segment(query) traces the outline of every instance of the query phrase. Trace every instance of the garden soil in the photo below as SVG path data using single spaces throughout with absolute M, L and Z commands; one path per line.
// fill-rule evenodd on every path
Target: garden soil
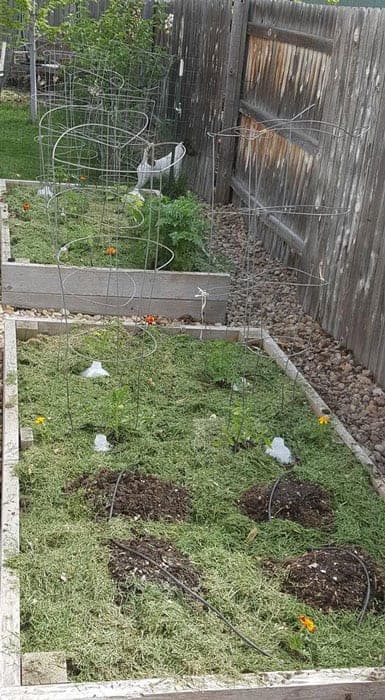
M 155 476 L 130 471 L 120 472 L 103 469 L 95 474 L 85 474 L 68 484 L 66 488 L 67 494 L 79 489 L 83 489 L 97 516 L 102 518 L 117 515 L 146 520 L 184 521 L 189 514 L 191 506 L 188 492 L 185 488 L 171 482 L 162 480 Z
M 383 575 L 368 555 L 361 551 L 351 548 L 336 547 L 331 549 L 325 548 L 311 551 L 303 555 L 286 561 L 284 567 L 286 578 L 283 584 L 283 590 L 296 596 L 307 604 L 327 612 L 341 609 L 362 611 L 368 591 L 366 574 L 362 565 L 352 554 L 364 562 L 370 579 L 369 598 L 366 610 L 383 611 L 385 603 L 385 585 Z
M 332 526 L 334 518 L 331 499 L 328 493 L 318 485 L 309 481 L 285 477 L 278 484 L 274 490 L 271 502 L 271 516 L 275 518 L 288 519 L 299 523 L 305 527 L 314 528 L 328 529 Z M 241 510 L 252 519 L 260 522 L 268 519 L 268 506 L 274 483 L 267 485 L 256 484 L 245 492 L 242 496 L 239 503 Z
M 124 597 L 133 587 L 137 588 L 139 583 L 150 581 L 165 585 L 176 586 L 162 571 L 168 572 L 184 584 L 195 591 L 199 589 L 199 577 L 189 559 L 168 541 L 148 535 L 143 535 L 130 540 L 112 540 L 109 545 L 111 554 L 109 564 L 110 573 L 117 583 L 120 592 Z

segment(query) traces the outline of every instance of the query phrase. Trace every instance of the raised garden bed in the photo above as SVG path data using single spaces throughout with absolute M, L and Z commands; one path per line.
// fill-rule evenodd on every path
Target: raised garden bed
M 77 376 L 94 352 L 103 352 L 107 369 L 114 369 L 103 330 L 72 333 L 68 358 L 73 428 L 69 429 L 62 366 L 63 339 L 40 336 L 62 333 L 67 324 L 53 321 L 6 320 L 1 598 L 2 618 L 1 668 L 5 697 L 74 698 L 194 697 L 199 688 L 201 697 L 257 698 L 382 698 L 385 685 L 385 671 L 373 667 L 382 663 L 381 640 L 384 633 L 383 546 L 378 535 L 385 523 L 385 505 L 371 489 L 363 466 L 336 437 L 333 423 L 365 463 L 364 452 L 341 432 L 337 420 L 322 426 L 304 401 L 301 386 L 319 414 L 327 410 L 299 375 L 294 387 L 269 358 L 280 358 L 280 351 L 267 335 L 254 331 L 269 356 L 229 342 L 244 337 L 239 329 L 184 327 L 182 336 L 176 327 L 155 333 L 158 350 L 143 362 L 138 415 L 135 361 L 143 336 L 118 335 L 128 347 L 123 361 L 129 392 L 115 397 L 123 403 L 128 422 L 114 420 L 108 406 L 114 386 L 113 371 L 108 379 L 86 380 Z M 306 527 L 280 514 L 283 491 L 277 493 L 277 511 L 272 501 L 272 521 L 250 519 L 243 511 L 243 497 L 255 484 L 273 486 L 280 474 L 315 483 L 315 494 L 328 495 L 333 516 L 324 527 Z M 19 575 L 21 583 L 21 636 L 23 652 L 64 651 L 72 684 L 20 689 Z M 309 604 L 303 592 L 307 569 L 293 595 L 293 586 L 304 556 L 310 573 L 339 605 L 337 611 L 325 612 L 325 601 Z M 283 434 L 298 460 L 289 472 L 265 453 L 265 443 L 276 434 Z M 245 643 L 193 597 L 195 591 L 270 656 L 263 656 Z M 18 462 L 18 404 L 21 425 L 33 427 L 35 445 Z M 344 596 L 332 568 L 344 559 L 358 597 Z M 112 450 L 102 455 L 92 452 L 94 433 L 108 428 Z M 168 680 L 108 681 L 115 678 L 165 677 L 175 675 L 198 677 L 174 683 Z M 361 625 L 357 626 L 367 590 L 361 562 L 366 563 L 372 589 Z M 247 403 L 247 422 L 240 436 L 236 410 L 243 397 Z M 234 390 L 229 422 L 229 386 L 241 386 L 240 373 L 246 375 L 245 396 Z M 21 554 L 7 566 L 7 558 L 18 553 L 19 478 L 22 533 Z M 315 622 L 318 630 L 312 634 L 299 620 L 304 615 Z M 329 666 L 367 666 L 332 672 Z M 175 586 L 170 574 L 191 591 Z M 19 336 L 17 368 L 16 332 Z
M 97 194 L 67 191 L 75 199 L 66 207 L 72 212 L 59 228 L 62 238 L 56 247 L 52 242 L 44 196 L 36 197 L 37 183 L 34 187 L 27 184 L 21 192 L 32 192 L 28 199 L 33 200 L 33 206 L 24 213 L 20 206 L 20 219 L 11 217 L 6 203 L 0 203 L 2 302 L 18 308 L 53 309 L 92 314 L 129 316 L 153 314 L 176 319 L 186 315 L 201 322 L 204 299 L 204 320 L 208 323 L 224 322 L 231 278 L 227 272 L 212 271 L 222 266 L 225 261 L 219 261 L 215 269 L 204 254 L 195 263 L 204 271 L 195 271 L 193 262 L 188 255 L 186 266 L 192 271 L 181 271 L 177 265 L 177 270 L 159 269 L 171 255 L 165 247 L 159 248 L 162 259 L 158 260 L 156 242 L 149 244 L 149 264 L 145 240 L 122 241 L 119 251 L 119 265 L 115 254 L 105 253 L 116 249 L 110 245 L 114 235 L 114 227 L 120 226 L 123 233 L 135 238 L 136 234 L 135 223 L 132 219 L 128 230 L 120 212 L 119 217 L 113 212 L 104 233 L 100 234 L 101 219 L 106 215 L 105 202 L 98 201 Z M 55 252 L 64 243 L 69 243 L 68 250 L 60 255 L 60 275 L 55 262 Z M 82 197 L 87 199 L 87 217 L 83 212 Z M 0 192 L 5 193 L 6 183 L 0 180 Z M 18 224 L 10 232 L 10 219 Z M 88 243 L 94 236 L 94 243 Z M 207 293 L 203 298 L 201 290 Z

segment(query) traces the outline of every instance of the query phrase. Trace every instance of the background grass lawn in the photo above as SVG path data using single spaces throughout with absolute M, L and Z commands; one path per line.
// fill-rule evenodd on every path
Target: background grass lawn
M 0 99 L 0 135 L 1 140 L 0 157 L 0 178 L 9 179 L 37 179 L 39 175 L 39 152 L 37 140 L 38 132 L 38 127 L 30 122 L 29 115 L 29 106 L 27 101 L 16 102 L 3 96 Z

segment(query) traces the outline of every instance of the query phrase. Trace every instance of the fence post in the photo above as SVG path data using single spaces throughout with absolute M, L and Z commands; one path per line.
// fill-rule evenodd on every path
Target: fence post
M 153 8 L 155 0 L 144 0 L 143 8 L 142 13 L 142 18 L 146 20 L 151 19 L 153 15 Z
M 245 51 L 250 0 L 235 0 L 234 4 L 229 47 L 229 52 L 227 68 L 222 128 L 226 129 L 236 126 L 238 119 Z M 235 152 L 236 138 L 227 137 L 222 139 L 219 156 L 216 186 L 216 203 L 228 203 L 230 199 L 231 187 L 231 181 Z

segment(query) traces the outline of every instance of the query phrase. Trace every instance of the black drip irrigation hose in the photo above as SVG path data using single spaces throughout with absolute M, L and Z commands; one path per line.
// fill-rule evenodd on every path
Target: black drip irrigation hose
M 259 648 L 256 644 L 240 631 L 217 609 L 210 603 L 180 580 L 168 571 L 160 564 L 148 556 L 141 553 L 135 549 L 114 539 L 109 540 L 116 546 L 121 549 L 148 562 L 158 569 L 165 578 L 167 578 L 198 601 L 212 612 L 228 626 L 234 634 L 238 636 L 245 643 L 259 653 L 266 657 L 271 657 L 271 654 Z
M 274 496 L 277 489 L 285 474 L 281 474 L 276 480 L 271 488 L 269 498 L 267 512 L 268 518 L 268 522 L 272 522 L 272 516 L 271 509 Z
M 138 463 L 133 463 L 119 473 L 115 484 L 110 506 L 108 518 L 108 523 L 112 519 L 115 501 L 117 493 L 118 488 L 121 480 L 124 474 L 128 471 L 130 467 L 138 467 Z
M 348 554 L 357 561 L 360 565 L 365 574 L 366 580 L 366 591 L 363 602 L 357 621 L 357 625 L 360 626 L 361 625 L 366 614 L 370 599 L 371 595 L 371 584 L 369 572 L 366 566 L 364 561 L 357 555 L 349 549 L 330 545 L 331 546 L 317 547 L 310 547 L 308 551 L 312 552 L 322 550 L 336 551 L 338 552 L 342 551 Z

